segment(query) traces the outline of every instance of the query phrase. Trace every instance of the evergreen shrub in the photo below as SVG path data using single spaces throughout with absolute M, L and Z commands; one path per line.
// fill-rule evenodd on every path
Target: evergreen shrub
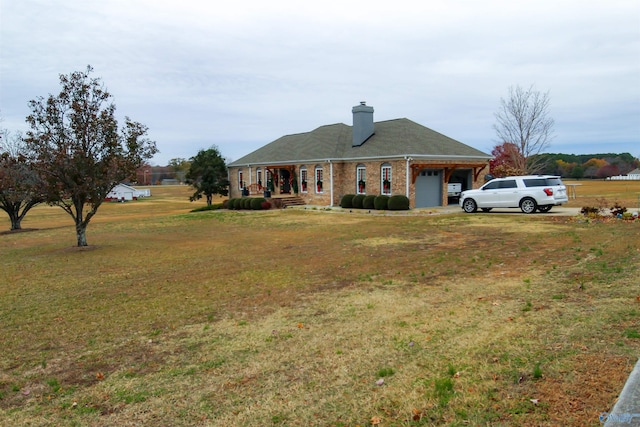
M 363 201 L 365 197 L 365 195 L 361 194 L 357 194 L 359 195 L 355 195 L 352 199 L 352 204 L 353 208 L 362 209 L 363 207 Z
M 363 208 L 366 209 L 375 209 L 375 205 L 374 203 L 376 196 L 374 195 L 366 195 L 363 200 Z
M 394 195 L 389 198 L 388 203 L 388 210 L 409 210 L 410 204 L 409 200 L 406 196 L 402 195 Z
M 389 196 L 385 195 L 379 195 L 375 198 L 374 202 L 374 206 L 376 210 L 387 210 L 388 208 L 388 204 Z
M 257 198 L 252 198 L 250 202 L 250 208 L 253 210 L 259 210 L 263 209 L 262 206 L 263 203 L 267 201 L 266 200 L 265 198 L 255 197 Z
M 353 205 L 352 201 L 355 196 L 355 194 L 345 194 L 342 198 L 340 204 L 341 208 L 351 208 L 354 206 Z

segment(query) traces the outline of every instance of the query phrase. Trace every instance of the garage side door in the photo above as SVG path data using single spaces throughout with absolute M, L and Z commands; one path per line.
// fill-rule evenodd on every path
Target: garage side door
M 416 179 L 415 186 L 415 208 L 441 206 L 442 204 L 442 170 L 426 170 L 421 170 Z

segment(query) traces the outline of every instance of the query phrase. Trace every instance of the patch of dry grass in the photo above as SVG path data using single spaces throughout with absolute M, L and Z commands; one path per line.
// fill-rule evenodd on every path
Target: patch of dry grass
M 630 212 L 640 210 L 640 181 L 611 181 L 601 180 L 577 181 L 563 180 L 567 184 L 577 184 L 576 191 L 577 196 L 575 200 L 570 200 L 566 206 L 577 207 L 592 206 L 599 207 L 603 201 L 606 201 L 607 209 L 617 202 L 622 206 L 627 207 Z
M 577 223 L 568 218 L 524 215 L 494 216 L 451 215 L 382 217 L 298 210 L 256 212 L 220 211 L 186 213 L 195 206 L 184 199 L 188 191 L 182 187 L 156 190 L 152 199 L 104 206 L 88 230 L 90 249 L 77 250 L 70 220 L 59 208 L 38 207 L 23 225 L 37 231 L 1 235 L 0 323 L 0 421 L 6 425 L 160 425 L 249 426 L 282 425 L 352 426 L 357 425 L 599 425 L 598 413 L 609 410 L 636 360 L 640 346 L 640 305 L 637 285 L 640 228 L 636 222 Z

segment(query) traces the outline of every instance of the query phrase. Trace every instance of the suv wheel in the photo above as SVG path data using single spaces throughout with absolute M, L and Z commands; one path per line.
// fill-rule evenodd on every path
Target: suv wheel
M 473 213 L 477 211 L 477 206 L 476 202 L 472 199 L 468 198 L 463 201 L 463 210 L 467 213 Z
M 526 214 L 530 214 L 535 212 L 537 208 L 537 205 L 534 199 L 530 198 L 525 198 L 521 200 L 520 204 L 520 208 L 522 212 Z

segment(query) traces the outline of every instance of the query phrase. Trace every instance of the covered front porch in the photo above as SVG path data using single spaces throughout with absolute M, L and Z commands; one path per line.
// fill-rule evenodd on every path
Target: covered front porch
M 279 198 L 288 197 L 294 195 L 298 190 L 295 168 L 293 165 L 283 165 L 281 166 L 268 166 L 263 168 L 265 173 L 265 182 L 262 181 L 260 171 L 258 171 L 258 177 L 257 182 L 251 182 L 243 187 L 243 196 L 262 196 L 266 198 Z M 250 171 L 250 177 L 253 175 Z

